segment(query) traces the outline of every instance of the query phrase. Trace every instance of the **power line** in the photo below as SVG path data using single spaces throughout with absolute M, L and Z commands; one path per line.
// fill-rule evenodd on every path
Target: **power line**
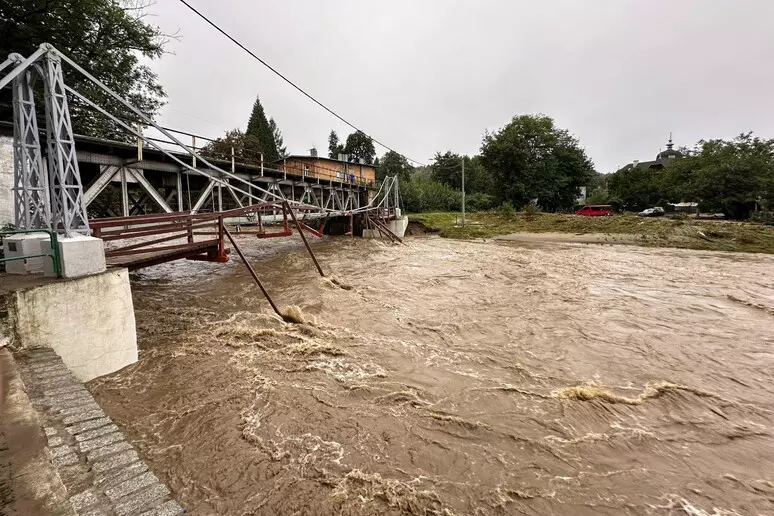
M 218 140 L 218 138 L 214 138 L 162 126 L 161 128 L 167 131 L 188 136 L 194 137 L 198 139 L 210 142 L 214 142 Z M 113 115 L 118 119 L 124 122 L 134 124 L 141 123 L 146 126 L 145 122 L 138 117 L 134 117 L 121 115 Z M 84 104 L 80 104 L 76 102 L 72 102 L 70 105 L 71 108 L 83 109 L 94 113 L 99 114 L 99 111 L 92 107 Z M 45 116 L 42 114 L 36 114 L 40 126 L 45 126 Z M 4 102 L 0 102 L 0 107 L 13 108 L 13 104 Z M 168 141 L 163 142 L 176 145 L 174 142 Z M 12 122 L 10 119 L 8 122 Z
M 366 133 L 318 100 L 266 62 L 221 28 L 191 5 L 185 0 L 179 0 L 183 4 L 219 32 L 271 71 L 315 103 L 344 123 L 359 132 Z M 418 161 L 399 153 L 392 148 L 372 137 L 368 136 L 371 140 L 384 148 L 401 155 L 408 160 L 417 164 L 424 167 L 424 164 Z

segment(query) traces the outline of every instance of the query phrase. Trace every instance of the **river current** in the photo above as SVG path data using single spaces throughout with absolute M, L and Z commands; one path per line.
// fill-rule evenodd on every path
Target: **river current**
M 342 515 L 681 514 L 696 515 L 774 514 L 774 260 L 773 256 L 618 246 L 466 242 L 427 237 L 406 238 L 406 246 L 344 237 L 318 243 L 314 250 L 330 279 L 320 278 L 304 248 L 241 237 L 253 265 L 279 305 L 299 307 L 304 324 L 285 323 L 273 313 L 238 258 L 226 265 L 182 262 L 152 268 L 132 276 L 141 360 L 124 370 L 88 384 L 98 400 L 190 514 Z

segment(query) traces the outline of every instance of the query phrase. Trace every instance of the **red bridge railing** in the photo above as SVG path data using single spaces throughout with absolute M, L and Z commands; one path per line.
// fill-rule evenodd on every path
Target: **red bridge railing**
M 222 212 L 192 214 L 188 212 L 182 212 L 96 219 L 89 221 L 94 236 L 102 239 L 106 244 L 105 255 L 109 265 L 125 266 L 134 269 L 183 258 L 216 262 L 228 262 L 228 252 L 224 242 L 224 225 L 226 220 L 247 217 L 258 221 L 258 231 L 249 231 L 261 238 L 292 235 L 286 205 L 278 200 Z M 261 214 L 283 214 L 282 231 L 266 231 Z M 304 211 L 318 209 L 311 206 L 298 205 L 297 209 Z M 306 227 L 301 221 L 298 226 Z
M 259 238 L 286 237 L 292 235 L 291 222 L 300 231 L 304 230 L 318 237 L 322 237 L 322 227 L 318 230 L 312 229 L 296 217 L 296 212 L 317 212 L 319 208 L 309 205 L 290 205 L 284 201 L 272 201 L 221 212 L 199 213 L 180 212 L 97 219 L 91 219 L 90 224 L 94 236 L 102 239 L 105 243 L 105 256 L 109 265 L 136 269 L 180 259 L 199 260 L 222 263 L 229 260 L 229 251 L 225 246 L 225 223 L 234 224 L 234 219 L 249 218 L 250 222 L 257 225 L 257 229 L 242 230 L 237 222 L 237 233 L 255 235 Z M 393 208 L 374 208 L 365 213 L 368 221 L 378 227 L 379 219 L 387 219 L 395 215 Z M 279 225 L 279 230 L 267 231 L 264 219 L 267 214 L 272 214 L 271 225 Z

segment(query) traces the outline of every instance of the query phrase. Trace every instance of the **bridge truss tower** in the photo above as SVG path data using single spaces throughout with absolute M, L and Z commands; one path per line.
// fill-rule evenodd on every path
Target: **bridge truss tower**
M 358 192 L 338 181 L 317 179 L 315 184 L 305 176 L 290 178 L 286 170 L 270 170 L 264 178 L 264 167 L 261 163 L 261 178 L 256 180 L 250 172 L 237 174 L 232 158 L 232 171 L 222 168 L 198 152 L 194 144 L 189 146 L 72 60 L 49 44 L 44 44 L 28 58 L 13 53 L 0 64 L 0 89 L 11 86 L 13 93 L 14 133 L 14 201 L 15 221 L 18 229 L 49 229 L 69 237 L 79 234 L 91 235 L 86 205 L 112 180 L 115 171 L 120 171 L 124 191 L 127 171 L 167 213 L 173 211 L 142 172 L 152 165 L 142 159 L 141 148 L 146 145 L 165 156 L 167 166 L 178 167 L 178 209 L 182 211 L 182 173 L 201 176 L 208 181 L 200 198 L 193 206 L 189 198 L 189 212 L 195 214 L 215 187 L 227 190 L 240 206 L 271 201 L 278 203 L 286 202 L 296 210 L 302 210 L 308 219 L 355 215 L 366 212 L 378 213 L 380 217 L 395 213 L 399 205 L 398 178 L 384 178 L 376 193 L 361 203 Z M 139 141 L 136 170 L 122 162 L 111 168 L 84 193 L 68 103 L 68 97 L 111 120 Z M 63 64 L 69 72 L 79 74 L 92 86 L 112 98 L 140 121 L 140 127 L 131 125 L 93 100 L 64 83 Z M 150 138 L 143 138 L 142 127 L 152 127 L 169 140 L 164 143 L 177 145 L 177 151 L 172 151 Z M 37 122 L 40 83 L 45 113 L 45 145 L 41 145 L 41 132 Z M 303 188 L 304 195 L 296 199 L 296 187 Z
M 12 54 L 0 66 L 0 74 L 11 68 L 4 76 L 0 76 L 0 88 L 11 85 L 13 93 L 14 135 L 14 201 L 16 226 L 21 229 L 52 229 L 69 237 L 75 234 L 90 234 L 82 185 L 75 148 L 70 114 L 59 54 L 50 45 L 44 44 L 33 55 L 26 59 L 18 54 Z M 35 85 L 39 78 L 42 82 L 46 127 L 46 155 L 41 150 L 35 98 Z

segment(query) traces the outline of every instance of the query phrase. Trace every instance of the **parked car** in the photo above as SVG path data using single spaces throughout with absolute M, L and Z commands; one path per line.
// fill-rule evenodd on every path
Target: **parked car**
M 576 215 L 591 216 L 610 216 L 614 214 L 614 210 L 612 206 L 608 205 L 587 205 L 576 211 Z
M 641 217 L 655 217 L 664 216 L 666 212 L 665 212 L 664 208 L 660 207 L 652 207 L 654 208 L 649 208 L 637 214 Z

